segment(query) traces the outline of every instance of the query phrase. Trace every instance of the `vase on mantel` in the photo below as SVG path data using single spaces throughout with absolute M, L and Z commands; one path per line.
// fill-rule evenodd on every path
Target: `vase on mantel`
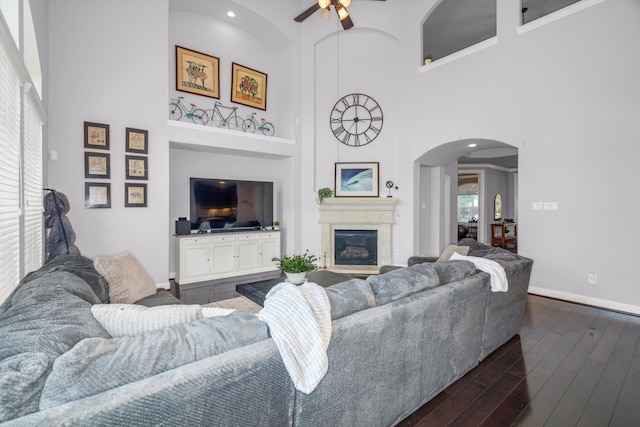
M 306 272 L 302 272 L 296 273 L 285 272 L 285 273 L 287 277 L 286 281 L 290 283 L 298 285 L 304 283 L 306 280 Z

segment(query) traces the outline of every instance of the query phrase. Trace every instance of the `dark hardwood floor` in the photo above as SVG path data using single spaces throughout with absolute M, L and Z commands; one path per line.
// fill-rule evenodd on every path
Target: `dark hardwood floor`
M 478 366 L 400 423 L 402 427 L 474 426 L 640 426 L 640 317 L 529 295 L 521 333 L 493 353 Z

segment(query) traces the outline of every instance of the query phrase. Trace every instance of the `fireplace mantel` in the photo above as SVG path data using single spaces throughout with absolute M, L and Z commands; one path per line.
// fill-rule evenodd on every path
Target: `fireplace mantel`
M 320 266 L 331 270 L 360 275 L 377 274 L 382 265 L 391 264 L 392 255 L 391 244 L 391 230 L 394 219 L 395 205 L 399 199 L 393 198 L 332 197 L 323 199 L 322 203 L 316 199 L 319 211 L 319 222 L 321 226 L 321 243 Z M 334 244 L 333 240 L 334 230 L 343 229 L 378 230 L 378 266 L 336 266 L 334 260 Z

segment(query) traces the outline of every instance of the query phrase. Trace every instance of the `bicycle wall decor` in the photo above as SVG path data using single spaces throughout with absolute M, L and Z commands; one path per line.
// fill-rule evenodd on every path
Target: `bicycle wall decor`
M 238 107 L 234 106 L 225 106 L 221 102 L 216 101 L 213 108 L 205 110 L 201 108 L 197 108 L 197 104 L 189 103 L 190 109 L 185 106 L 183 102 L 184 97 L 180 96 L 176 99 L 172 99 L 169 105 L 169 118 L 178 121 L 185 117 L 197 124 L 204 125 L 211 123 L 211 126 L 252 133 L 258 132 L 269 137 L 275 135 L 275 126 L 263 117 L 258 121 L 255 112 L 248 114 L 247 119 L 242 119 L 238 114 Z

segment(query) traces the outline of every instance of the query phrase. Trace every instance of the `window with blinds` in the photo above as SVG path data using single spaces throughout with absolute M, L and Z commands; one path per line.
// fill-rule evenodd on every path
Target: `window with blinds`
M 20 201 L 19 169 L 20 163 L 20 86 L 18 76 L 11 65 L 5 48 L 0 45 L 0 100 L 0 152 L 4 155 L 0 156 L 0 291 L 0 299 L 3 301 L 16 285 L 19 279 L 20 269 L 19 249 L 20 227 L 19 205 Z
M 0 18 L 0 229 L 0 304 L 8 297 L 25 274 L 42 266 L 44 256 L 43 245 L 44 236 L 42 208 L 43 185 L 42 144 L 42 125 L 44 115 L 38 95 L 33 89 L 29 75 L 4 20 Z

